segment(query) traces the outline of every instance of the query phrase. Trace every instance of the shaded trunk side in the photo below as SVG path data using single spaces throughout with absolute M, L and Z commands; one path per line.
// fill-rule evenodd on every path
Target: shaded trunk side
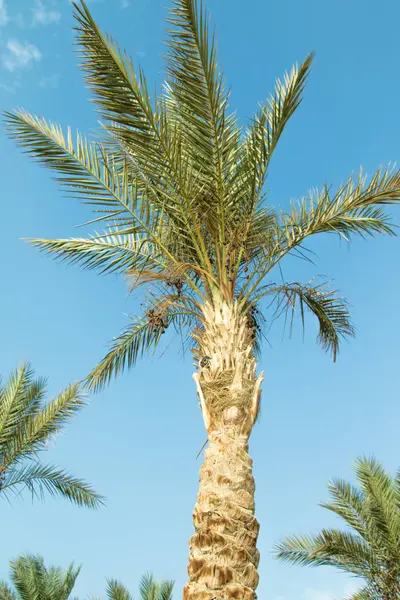
M 199 370 L 194 374 L 209 443 L 201 469 L 199 491 L 193 515 L 195 533 L 189 543 L 189 580 L 184 589 L 183 600 L 253 600 L 258 582 L 257 570 L 259 555 L 256 545 L 259 526 L 254 514 L 254 480 L 252 474 L 252 461 L 248 454 L 248 441 L 258 410 L 261 383 L 263 376 L 256 377 L 256 361 L 253 355 L 253 334 L 246 316 L 240 315 L 236 305 L 221 304 L 216 307 L 204 306 L 204 329 L 197 335 Z

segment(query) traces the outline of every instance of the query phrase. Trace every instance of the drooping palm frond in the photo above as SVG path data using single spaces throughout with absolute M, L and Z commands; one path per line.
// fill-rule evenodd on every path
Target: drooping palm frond
M 59 469 L 53 465 L 45 465 L 35 463 L 15 468 L 9 468 L 4 478 L 1 488 L 1 493 L 8 498 L 9 491 L 14 494 L 18 494 L 21 488 L 27 488 L 33 497 L 43 500 L 46 493 L 52 496 L 58 495 L 68 499 L 79 506 L 86 506 L 90 508 L 97 508 L 101 502 L 101 498 L 89 484 L 82 480 L 78 479 L 67 472 Z
M 131 318 L 131 323 L 124 330 L 112 343 L 109 351 L 89 375 L 86 382 L 90 389 L 99 390 L 114 377 L 128 368 L 134 365 L 139 358 L 149 351 L 155 351 L 166 329 L 171 325 L 181 330 L 186 326 L 193 328 L 197 318 L 196 313 L 190 305 L 180 296 L 176 301 L 164 302 L 160 298 L 156 298 L 153 303 L 147 305 L 147 309 L 142 316 Z
M 102 497 L 95 492 L 90 485 L 64 471 L 50 465 L 42 465 L 37 454 L 46 449 L 48 441 L 63 429 L 66 424 L 78 413 L 85 404 L 77 384 L 69 386 L 55 398 L 44 405 L 43 400 L 46 390 L 45 379 L 34 379 L 34 372 L 28 364 L 24 364 L 13 373 L 5 387 L 0 388 L 0 496 L 8 497 L 11 493 L 16 494 L 26 488 L 36 497 L 42 498 L 45 492 L 64 497 L 80 506 L 97 507 L 103 503 Z
M 337 296 L 337 291 L 329 289 L 326 283 L 314 285 L 310 282 L 305 286 L 298 283 L 287 283 L 277 286 L 272 285 L 261 291 L 261 297 L 273 295 L 277 300 L 277 307 L 276 314 L 291 312 L 293 317 L 298 306 L 304 329 L 304 314 L 306 308 L 316 316 L 319 324 L 318 341 L 325 350 L 332 352 L 334 361 L 336 360 L 341 338 L 354 335 L 354 329 L 351 323 L 348 307 L 346 300 Z
M 329 485 L 331 501 L 321 506 L 339 515 L 356 533 L 337 530 L 324 530 L 316 536 L 290 536 L 276 546 L 276 557 L 294 564 L 315 566 L 330 565 L 362 578 L 366 582 L 366 586 L 352 596 L 351 600 L 396 600 L 400 592 L 400 486 L 396 478 L 392 478 L 374 458 L 361 458 L 356 462 L 355 471 L 359 485 L 359 489 L 339 479 L 333 480 Z
M 85 78 L 102 118 L 100 142 L 92 142 L 79 133 L 73 142 L 71 132 L 21 110 L 5 113 L 6 131 L 30 156 L 51 170 L 66 192 L 91 206 L 95 217 L 85 225 L 101 223 L 106 231 L 85 238 L 56 240 L 32 239 L 33 245 L 65 261 L 104 273 L 133 275 L 142 288 L 165 284 L 178 270 L 195 303 L 218 304 L 221 299 L 229 304 L 236 302 L 245 314 L 253 304 L 261 311 L 269 309 L 261 303 L 272 271 L 290 252 L 302 255 L 305 238 L 318 233 L 337 233 L 348 240 L 354 235 L 394 234 L 394 227 L 384 205 L 400 201 L 400 176 L 398 171 L 379 169 L 369 181 L 364 175 L 350 179 L 335 192 L 326 187 L 309 195 L 284 213 L 266 205 L 265 183 L 271 158 L 287 124 L 300 105 L 313 60 L 312 54 L 277 81 L 274 92 L 260 107 L 247 128 L 242 128 L 229 106 L 229 95 L 217 57 L 216 41 L 210 30 L 208 14 L 197 0 L 172 0 L 168 18 L 169 27 L 166 62 L 166 80 L 159 94 L 152 95 L 144 74 L 111 38 L 101 32 L 84 0 L 73 3 L 78 46 Z M 319 343 L 336 357 L 342 339 L 354 333 L 344 301 L 320 287 L 296 284 L 279 292 L 288 306 L 308 307 L 317 317 L 320 327 Z M 110 352 L 89 377 L 90 385 L 98 390 L 126 366 L 132 366 L 142 350 L 152 350 L 160 340 L 142 324 L 140 316 L 137 326 L 130 326 L 117 340 Z M 190 325 L 185 332 L 189 341 L 193 339 Z

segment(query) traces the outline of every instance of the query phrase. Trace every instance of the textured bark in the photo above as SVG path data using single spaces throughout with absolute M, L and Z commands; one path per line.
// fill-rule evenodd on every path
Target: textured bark
M 246 316 L 239 314 L 237 306 L 222 303 L 217 306 L 206 305 L 203 309 L 204 315 L 203 328 L 196 336 L 198 344 L 197 357 L 200 369 L 194 375 L 209 443 L 200 472 L 200 487 L 193 515 L 195 533 L 189 543 L 189 580 L 184 589 L 183 600 L 253 600 L 258 582 L 257 570 L 259 555 L 256 545 L 259 526 L 254 514 L 254 480 L 252 474 L 252 461 L 248 454 L 248 440 L 258 412 L 260 389 L 263 376 L 256 377 L 256 361 L 253 355 L 253 334 Z

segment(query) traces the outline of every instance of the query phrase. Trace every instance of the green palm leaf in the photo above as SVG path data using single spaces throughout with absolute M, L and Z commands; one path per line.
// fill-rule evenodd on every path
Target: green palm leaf
M 72 502 L 80 506 L 86 506 L 90 508 L 98 508 L 103 502 L 103 498 L 95 492 L 93 488 L 82 480 L 76 478 L 72 476 L 67 472 L 52 465 L 45 465 L 34 463 L 21 468 L 13 469 L 9 469 L 1 489 L 2 492 L 6 497 L 9 489 L 16 495 L 21 487 L 26 487 L 34 497 L 43 500 L 46 493 L 52 496 L 57 495 L 68 499 Z
M 126 587 L 114 579 L 109 579 L 111 580 L 107 580 L 107 585 L 106 592 L 108 600 L 132 600 L 132 597 Z
M 3 584 L 0 586 L 0 596 L 5 600 L 68 600 L 70 597 L 80 571 L 80 567 L 75 568 L 72 562 L 66 570 L 54 566 L 47 568 L 44 563 L 44 559 L 40 556 L 32 555 L 22 555 L 18 559 L 10 561 L 11 579 L 15 588 L 15 591 Z
M 396 600 L 400 592 L 400 506 L 398 500 L 396 478 L 392 478 L 374 458 L 360 458 L 355 465 L 355 472 L 360 486 L 356 487 L 336 478 L 328 487 L 332 501 L 321 505 L 340 516 L 353 531 L 325 530 L 315 536 L 290 536 L 276 546 L 276 557 L 297 565 L 322 566 L 332 566 L 363 579 L 366 585 L 354 594 L 349 600 Z
M 172 305 L 166 306 L 165 311 L 157 298 L 151 308 L 142 316 L 132 318 L 130 323 L 112 343 L 109 351 L 89 375 L 86 380 L 86 384 L 92 391 L 102 389 L 111 379 L 128 368 L 134 365 L 139 358 L 149 351 L 155 351 L 165 330 L 169 325 L 180 326 L 190 325 L 196 318 L 195 313 L 187 306 L 181 306 L 177 308 Z M 152 309 L 154 314 L 159 314 L 161 321 L 152 319 L 148 315 Z
M 90 485 L 62 470 L 50 465 L 46 466 L 39 462 L 38 453 L 46 449 L 49 439 L 59 433 L 63 428 L 81 409 L 85 404 L 77 384 L 69 386 L 48 403 L 43 403 L 46 387 L 45 382 L 42 378 L 34 379 L 34 372 L 28 364 L 24 364 L 12 374 L 6 386 L 0 389 L 0 496 L 8 497 L 27 488 L 36 497 L 43 498 L 45 492 L 64 497 L 79 505 L 94 508 L 103 504 L 103 498 L 94 491 Z
M 319 330 L 318 341 L 325 350 L 332 352 L 335 362 L 338 352 L 341 338 L 355 335 L 350 319 L 350 315 L 347 303 L 344 299 L 337 297 L 337 291 L 329 289 L 325 282 L 318 285 L 293 283 L 286 283 L 279 286 L 267 286 L 255 300 L 259 301 L 260 297 L 272 295 L 277 298 L 277 314 L 284 312 L 291 312 L 293 316 L 298 305 L 304 328 L 304 314 L 306 308 L 316 316 L 319 324 Z
M 0 600 L 17 600 L 17 596 L 10 586 L 9 586 L 4 582 L 0 581 Z

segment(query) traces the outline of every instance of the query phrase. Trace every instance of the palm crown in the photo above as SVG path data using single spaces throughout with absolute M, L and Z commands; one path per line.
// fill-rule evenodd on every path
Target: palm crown
M 82 567 L 75 568 L 72 562 L 66 570 L 56 566 L 46 567 L 42 556 L 30 555 L 22 555 L 18 559 L 10 561 L 10 574 L 13 588 L 4 581 L 0 581 L 0 600 L 68 600 L 70 597 Z M 140 579 L 140 600 L 172 600 L 173 581 L 166 581 L 156 582 L 151 573 L 147 573 Z M 106 596 L 108 600 L 133 600 L 127 588 L 115 579 L 107 580 Z
M 28 364 L 24 364 L 13 373 L 4 387 L 0 387 L 0 497 L 9 498 L 11 494 L 17 494 L 26 487 L 34 496 L 42 497 L 45 492 L 64 497 L 77 504 L 95 508 L 102 504 L 103 498 L 96 493 L 90 485 L 53 465 L 43 465 L 37 457 L 41 451 L 45 450 L 50 439 L 62 430 L 64 425 L 83 407 L 84 403 L 77 384 L 69 386 L 53 400 L 46 404 L 43 403 L 46 390 L 46 381 L 42 378 L 35 379 L 33 371 Z
M 339 479 L 334 480 L 328 487 L 332 500 L 322 506 L 340 516 L 345 522 L 350 531 L 342 531 L 334 529 L 325 529 L 315 536 L 291 536 L 277 546 L 277 557 L 295 564 L 317 566 L 329 565 L 361 578 L 366 582 L 365 586 L 353 595 L 352 600 L 396 600 L 400 595 L 400 470 L 393 479 L 375 459 L 362 459 L 357 461 L 355 470 L 358 480 L 359 488 Z
M 13 589 L 4 582 L 0 582 L 0 600 L 68 600 L 70 597 L 80 570 L 72 564 L 65 570 L 54 566 L 47 568 L 42 557 L 33 555 L 22 555 L 16 560 L 10 561 L 10 569 L 11 579 L 15 589 Z
M 161 581 L 160 583 L 156 582 L 152 574 L 148 573 L 143 575 L 140 581 L 139 591 L 141 600 L 172 600 L 172 592 L 174 584 L 172 581 Z M 106 591 L 108 600 L 133 600 L 132 596 L 128 590 L 128 589 L 115 579 L 107 580 L 107 587 Z
M 274 93 L 262 104 L 247 128 L 242 128 L 229 107 L 229 96 L 217 61 L 214 37 L 210 35 L 207 16 L 194 0 L 174 0 L 170 9 L 166 81 L 159 96 L 152 98 L 142 69 L 135 70 L 131 59 L 109 38 L 101 33 L 84 2 L 74 5 L 82 67 L 103 121 L 101 141 L 90 141 L 80 133 L 74 142 L 70 129 L 65 135 L 60 127 L 21 110 L 5 114 L 8 132 L 30 155 L 55 172 L 63 188 L 92 206 L 95 213 L 92 223 L 106 228 L 86 238 L 49 240 L 35 239 L 31 243 L 68 261 L 105 273 L 121 273 L 128 276 L 132 288 L 147 284 L 148 292 L 142 314 L 134 317 L 87 380 L 91 388 L 99 388 L 144 352 L 156 347 L 168 325 L 185 330 L 196 345 L 196 332 L 203 320 L 202 305 L 218 302 L 237 303 L 239 312 L 247 316 L 256 349 L 259 336 L 260 309 L 266 296 L 277 300 L 281 309 L 308 308 L 319 320 L 319 342 L 336 357 L 341 337 L 354 334 L 346 302 L 324 283 L 273 283 L 271 272 L 284 257 L 291 253 L 304 257 L 303 243 L 310 234 L 334 232 L 347 239 L 356 234 L 394 233 L 383 205 L 399 201 L 400 173 L 381 169 L 368 182 L 363 175 L 350 179 L 333 194 L 327 186 L 311 193 L 284 213 L 266 205 L 263 189 L 271 157 L 288 121 L 299 106 L 313 58 L 311 54 L 276 83 Z

